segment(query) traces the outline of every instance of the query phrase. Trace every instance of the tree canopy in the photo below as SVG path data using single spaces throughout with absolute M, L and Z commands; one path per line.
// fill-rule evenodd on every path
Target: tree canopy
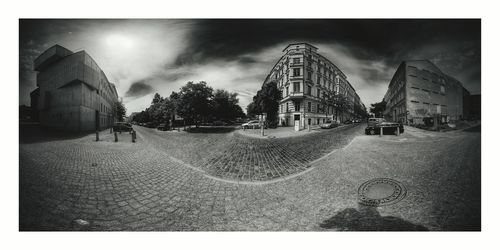
M 204 81 L 197 83 L 189 82 L 185 85 L 177 92 L 173 91 L 169 97 L 163 97 L 158 93 L 155 94 L 151 103 L 150 107 L 140 113 L 134 117 L 134 121 L 143 122 L 166 123 L 174 119 L 174 115 L 176 114 L 188 121 L 193 122 L 197 125 L 201 122 L 213 121 L 214 119 L 227 120 L 232 120 L 245 115 L 238 103 L 237 93 L 231 93 L 225 90 L 220 89 L 214 90 Z
M 375 114 L 375 117 L 382 118 L 383 116 L 383 112 L 385 111 L 386 107 L 386 103 L 383 99 L 381 102 L 371 104 L 370 111 L 371 113 Z
M 247 106 L 247 114 L 250 116 L 261 115 L 259 114 L 266 113 L 267 115 L 267 121 L 272 123 L 277 121 L 279 108 L 279 103 L 282 98 L 282 94 L 277 85 L 276 81 L 272 81 L 262 85 L 262 87 L 253 98 L 253 102 Z

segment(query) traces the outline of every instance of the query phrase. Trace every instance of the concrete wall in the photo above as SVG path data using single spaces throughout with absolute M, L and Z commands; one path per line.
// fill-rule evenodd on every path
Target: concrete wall
M 37 84 L 40 88 L 40 94 L 37 107 L 40 113 L 40 123 L 45 126 L 64 130 L 79 131 L 88 131 L 96 129 L 96 124 L 100 125 L 100 129 L 108 128 L 114 124 L 114 104 L 118 99 L 116 91 L 105 75 L 92 58 L 85 51 L 82 51 L 66 56 L 50 63 L 38 62 L 43 65 L 37 75 Z M 96 112 L 99 115 L 99 123 L 96 123 Z
M 384 99 L 387 103 L 386 110 L 383 116 L 388 120 L 406 122 L 410 124 L 423 124 L 423 118 L 428 117 L 432 117 L 438 115 L 443 116 L 446 121 L 461 119 L 463 114 L 463 95 L 461 83 L 441 72 L 435 65 L 428 61 L 424 60 L 403 62 L 398 69 L 392 79 Z

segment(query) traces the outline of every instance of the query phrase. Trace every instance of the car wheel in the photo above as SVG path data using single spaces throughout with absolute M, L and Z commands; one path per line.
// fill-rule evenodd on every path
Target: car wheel
M 371 134 L 369 135 L 375 135 L 375 130 L 374 129 L 370 129 L 369 133 Z

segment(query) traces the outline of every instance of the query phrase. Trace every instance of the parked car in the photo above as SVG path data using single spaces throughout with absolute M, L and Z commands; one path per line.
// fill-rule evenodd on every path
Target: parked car
M 354 123 L 350 120 L 346 120 L 345 122 L 344 120 L 344 124 L 349 124 Z
M 129 132 L 133 130 L 132 125 L 132 124 L 124 122 L 117 122 L 113 127 L 113 131 L 120 132 Z
M 246 123 L 242 124 L 242 128 L 248 129 L 249 128 L 260 128 L 260 125 L 259 120 L 252 120 Z
M 161 124 L 157 127 L 158 130 L 163 131 L 169 130 L 169 126 L 167 124 L 163 123 Z
M 397 129 L 399 126 L 399 132 L 402 133 L 404 132 L 404 125 L 396 122 L 389 122 L 383 121 L 378 123 L 377 123 L 370 126 L 369 124 L 365 130 L 365 134 L 370 135 L 380 134 L 380 129 L 383 128 L 383 133 L 386 134 L 395 134 L 397 133 Z
M 377 124 L 385 121 L 385 119 L 381 118 L 369 118 L 368 120 L 368 124 L 369 128 L 371 126 L 375 126 Z
M 319 126 L 323 129 L 327 129 L 334 128 L 339 126 L 339 122 L 335 120 L 336 121 L 332 120 L 327 120 L 327 121 Z

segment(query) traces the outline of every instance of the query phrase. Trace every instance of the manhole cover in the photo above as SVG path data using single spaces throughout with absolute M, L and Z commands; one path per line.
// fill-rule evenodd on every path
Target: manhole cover
M 358 189 L 358 194 L 359 202 L 364 205 L 371 206 L 381 206 L 390 205 L 398 202 L 403 199 L 406 195 L 407 190 L 404 185 L 392 179 L 384 178 L 377 178 L 368 181 L 362 184 Z

